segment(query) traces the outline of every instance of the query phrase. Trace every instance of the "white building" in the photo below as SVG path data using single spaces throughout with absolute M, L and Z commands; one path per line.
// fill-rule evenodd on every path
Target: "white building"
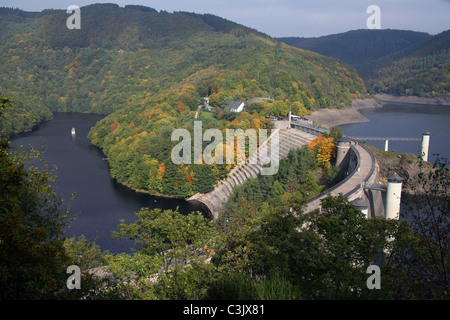
M 243 111 L 245 107 L 245 103 L 244 103 L 240 101 L 234 101 L 233 103 L 225 107 L 225 111 L 240 112 L 242 112 Z

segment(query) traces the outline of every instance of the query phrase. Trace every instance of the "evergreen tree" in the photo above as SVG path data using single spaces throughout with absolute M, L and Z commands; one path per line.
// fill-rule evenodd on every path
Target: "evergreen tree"
M 216 177 L 210 165 L 195 165 L 193 166 L 195 185 L 199 193 L 207 193 L 213 190 L 214 190 L 214 185 L 216 181 Z

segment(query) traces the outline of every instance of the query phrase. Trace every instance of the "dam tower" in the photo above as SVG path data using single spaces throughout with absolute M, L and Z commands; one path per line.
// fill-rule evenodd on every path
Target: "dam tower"
M 421 157 L 423 161 L 428 161 L 429 142 L 430 138 L 430 132 L 427 131 L 422 134 L 422 142 L 421 153 Z
M 396 173 L 388 177 L 388 183 L 386 193 L 386 204 L 385 219 L 394 219 L 398 220 L 400 216 L 400 208 L 401 200 L 402 184 L 403 178 Z

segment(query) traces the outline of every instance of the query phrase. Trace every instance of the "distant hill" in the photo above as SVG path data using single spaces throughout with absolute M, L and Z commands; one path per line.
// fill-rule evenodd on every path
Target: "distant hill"
M 426 40 L 403 49 L 388 56 L 376 60 L 372 62 L 372 72 L 366 81 L 367 85 L 376 92 L 383 92 L 398 95 L 410 95 L 435 97 L 436 96 L 450 96 L 450 31 L 446 31 Z
M 50 116 L 52 111 L 87 112 L 108 115 L 93 128 L 90 135 L 92 142 L 103 150 L 108 159 L 112 177 L 132 188 L 179 197 L 185 197 L 209 188 L 231 168 L 226 166 L 195 172 L 191 166 L 174 166 L 169 158 L 174 144 L 170 140 L 171 132 L 179 128 L 192 129 L 195 112 L 205 97 L 209 97 L 209 104 L 214 107 L 213 112 L 199 112 L 204 128 L 230 128 L 266 128 L 266 114 L 286 115 L 290 105 L 310 111 L 321 108 L 350 106 L 352 99 L 366 92 L 365 86 L 355 69 L 335 59 L 286 45 L 260 32 L 213 15 L 182 12 L 170 13 L 140 6 L 127 6 L 123 8 L 113 4 L 97 4 L 81 7 L 81 30 L 70 30 L 65 26 L 69 15 L 65 10 L 46 10 L 40 13 L 27 13 L 19 10 L 4 8 L 0 10 L 0 95 L 10 95 L 15 101 L 14 108 L 6 111 L 0 122 L 0 131 L 4 134 L 22 132 Z M 237 114 L 224 112 L 224 107 L 234 101 L 253 97 L 268 97 L 272 99 L 250 104 L 248 112 Z
M 12 117 L 7 110 L 6 118 L 10 117 L 10 121 L 3 120 L 2 133 L 15 133 L 27 130 L 42 120 L 48 119 L 51 111 L 77 111 L 108 114 L 127 105 L 139 104 L 158 94 L 168 94 L 167 90 L 185 87 L 191 85 L 195 94 L 188 98 L 190 108 L 196 108 L 201 96 L 214 94 L 210 99 L 213 104 L 223 104 L 226 99 L 233 100 L 254 96 L 269 96 L 281 99 L 300 100 L 309 109 L 349 104 L 351 95 L 366 91 L 363 84 L 354 70 L 334 60 L 318 55 L 285 46 L 265 34 L 213 15 L 182 12 L 169 13 L 142 6 L 128 6 L 122 8 L 114 4 L 96 4 L 82 7 L 81 30 L 69 30 L 66 26 L 68 15 L 65 10 L 45 10 L 39 13 L 30 13 L 15 9 L 0 7 L 0 94 L 12 96 L 19 111 Z M 225 78 L 230 82 L 233 77 L 235 84 L 224 83 Z M 330 77 L 336 71 L 339 77 Z
M 354 67 L 365 81 L 369 89 L 374 92 L 383 92 L 399 94 L 413 94 L 422 96 L 449 95 L 448 87 L 441 85 L 448 82 L 448 78 L 444 75 L 449 73 L 448 64 L 448 32 L 433 36 L 427 33 L 398 30 L 355 30 L 343 33 L 315 38 L 277 38 L 279 40 L 296 47 L 320 53 L 324 55 L 336 58 Z M 420 83 L 422 79 L 428 79 L 427 83 Z M 405 71 L 412 68 L 414 72 Z M 431 71 L 435 67 L 438 71 Z
M 298 38 L 294 37 L 286 38 L 278 38 L 278 40 L 293 46 L 325 55 L 336 58 L 356 68 L 362 75 L 366 69 L 361 68 L 366 65 L 367 61 L 372 61 L 387 56 L 410 46 L 431 38 L 430 34 L 418 32 L 397 30 L 365 30 L 361 29 L 338 34 L 331 35 L 313 38 Z

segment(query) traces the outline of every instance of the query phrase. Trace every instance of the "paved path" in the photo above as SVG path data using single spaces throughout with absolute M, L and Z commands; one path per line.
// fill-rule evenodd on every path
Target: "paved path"
M 203 105 L 199 105 L 196 112 L 195 117 L 195 119 L 197 119 L 199 114 L 200 109 L 204 106 Z

